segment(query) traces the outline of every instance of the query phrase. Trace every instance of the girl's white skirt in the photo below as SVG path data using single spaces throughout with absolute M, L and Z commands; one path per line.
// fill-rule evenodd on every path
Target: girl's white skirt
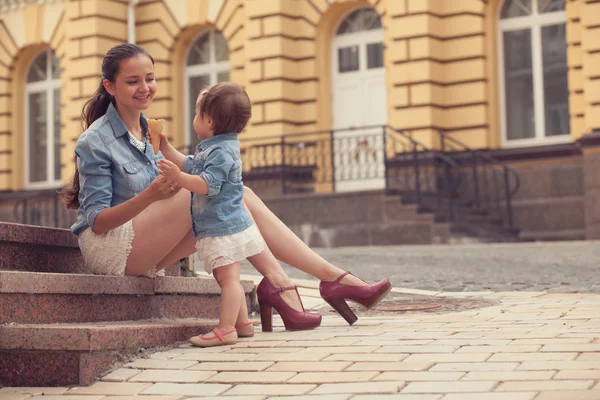
M 265 244 L 261 234 L 256 225 L 254 223 L 251 227 L 241 232 L 230 235 L 218 237 L 206 237 L 197 240 L 196 245 L 197 252 L 199 259 L 204 262 L 204 268 L 207 273 L 211 274 L 213 269 L 241 261 L 251 256 L 258 254 L 264 250 Z

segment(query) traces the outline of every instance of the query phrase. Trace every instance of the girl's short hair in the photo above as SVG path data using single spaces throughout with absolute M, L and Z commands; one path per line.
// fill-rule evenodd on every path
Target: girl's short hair
M 197 102 L 198 111 L 200 116 L 206 115 L 214 121 L 214 135 L 226 133 L 240 133 L 246 126 L 251 116 L 251 102 L 249 97 L 245 90 L 239 85 L 235 83 L 228 82 L 226 83 L 219 83 L 202 92 Z

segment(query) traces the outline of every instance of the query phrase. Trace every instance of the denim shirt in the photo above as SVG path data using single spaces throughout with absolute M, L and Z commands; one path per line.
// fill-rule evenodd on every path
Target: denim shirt
M 193 234 L 196 239 L 207 237 L 216 237 L 229 235 L 243 231 L 252 226 L 253 222 L 242 203 L 244 188 L 242 180 L 242 163 L 240 157 L 240 145 L 236 134 L 232 133 L 215 135 L 200 142 L 193 157 L 187 156 L 184 162 L 184 172 L 202 177 L 208 185 L 208 195 L 192 193 L 191 206 Z
M 149 142 L 144 153 L 138 150 L 130 141 L 127 128 L 114 107 L 111 103 L 105 114 L 94 122 L 79 138 L 75 147 L 75 152 L 78 157 L 78 163 L 80 184 L 78 218 L 76 223 L 72 225 L 71 230 L 74 234 L 79 234 L 87 228 L 92 227 L 98 214 L 103 210 L 122 203 L 132 198 L 148 187 L 158 175 L 157 161 L 163 157 L 161 152 L 155 155 Z M 141 115 L 140 120 L 143 132 L 147 132 L 146 116 Z

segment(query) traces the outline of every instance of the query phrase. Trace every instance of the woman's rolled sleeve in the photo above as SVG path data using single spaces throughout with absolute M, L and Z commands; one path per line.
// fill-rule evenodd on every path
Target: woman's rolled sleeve
M 97 141 L 93 142 L 87 137 L 79 140 L 76 146 L 75 152 L 78 157 L 78 164 L 80 184 L 80 192 L 79 196 L 80 206 L 84 212 L 89 226 L 93 229 L 95 220 L 99 213 L 103 210 L 110 207 L 113 195 L 112 186 L 112 165 L 110 157 L 104 145 L 99 138 L 93 138 Z
M 204 170 L 200 175 L 206 182 L 208 187 L 208 192 L 207 197 L 212 198 L 216 196 L 220 193 L 223 182 L 227 181 L 229 173 L 234 163 L 233 157 L 225 149 L 216 149 L 211 151 L 207 158 L 205 165 Z

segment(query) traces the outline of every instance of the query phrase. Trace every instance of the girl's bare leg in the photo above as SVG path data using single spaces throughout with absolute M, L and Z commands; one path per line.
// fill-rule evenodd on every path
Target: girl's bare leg
M 240 290 L 240 262 L 227 265 L 215 268 L 213 271 L 214 276 L 221 288 L 220 313 L 218 328 L 223 332 L 227 332 L 235 329 L 235 325 L 242 305 L 243 296 Z
M 242 325 L 248 322 L 249 322 L 248 311 L 247 303 L 245 293 L 241 283 L 237 286 L 239 286 L 239 290 L 241 294 L 241 302 L 239 312 L 236 320 L 235 325 Z
M 125 275 L 141 275 L 156 265 L 177 247 L 191 229 L 191 218 L 189 209 L 190 197 L 190 192 L 181 188 L 178 193 L 170 198 L 153 203 L 133 219 L 133 227 L 135 234 L 125 271 Z
M 272 213 L 257 195 L 250 189 L 245 186 L 244 197 L 244 202 L 254 219 L 267 245 L 271 250 L 275 258 L 323 281 L 335 281 L 344 271 L 328 262 L 311 249 L 286 226 L 276 215 Z M 269 279 L 271 283 L 277 286 L 275 280 L 279 274 L 268 267 L 266 270 L 253 263 L 256 269 Z M 342 280 L 343 284 L 354 285 L 366 285 L 366 283 L 352 275 L 346 275 Z M 269 278 L 270 274 L 274 279 Z

